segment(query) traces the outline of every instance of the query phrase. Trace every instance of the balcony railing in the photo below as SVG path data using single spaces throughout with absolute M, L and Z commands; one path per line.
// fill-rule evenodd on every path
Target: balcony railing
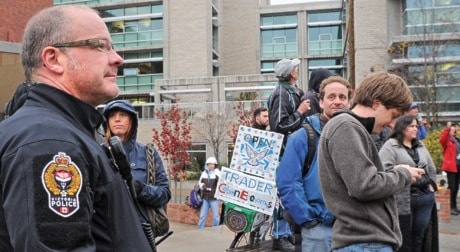
M 117 83 L 120 89 L 120 91 L 138 91 L 153 90 L 154 88 L 154 84 L 157 79 L 163 79 L 163 74 L 153 74 L 151 75 L 147 75 L 125 76 L 118 76 L 117 79 Z
M 320 41 L 310 41 L 308 45 L 308 54 L 311 55 L 329 55 L 342 54 L 342 50 L 343 46 L 342 44 L 342 40 L 340 39 L 341 40 Z
M 173 106 L 177 106 L 181 109 L 187 113 L 188 117 L 187 119 L 192 120 L 196 119 L 198 120 L 202 120 L 204 116 L 210 113 L 216 113 L 220 115 L 224 116 L 230 120 L 234 117 L 237 121 L 237 116 L 235 107 L 241 103 L 243 104 L 243 107 L 246 112 L 250 112 L 254 109 L 262 106 L 267 107 L 267 100 L 253 100 L 251 101 L 232 101 L 218 102 L 174 103 L 156 103 L 134 104 L 133 105 L 138 113 L 139 120 L 151 120 L 156 119 L 155 112 L 158 110 L 162 112 L 166 112 Z

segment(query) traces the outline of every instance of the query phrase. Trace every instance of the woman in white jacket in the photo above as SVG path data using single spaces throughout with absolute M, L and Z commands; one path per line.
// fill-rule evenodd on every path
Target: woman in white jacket
M 211 208 L 212 214 L 212 226 L 216 226 L 220 224 L 220 218 L 219 209 L 220 201 L 214 197 L 216 191 L 219 175 L 220 177 L 220 170 L 216 168 L 218 164 L 215 157 L 211 157 L 207 159 L 205 168 L 200 177 L 199 182 L 199 186 L 202 193 L 203 203 L 200 210 L 200 216 L 198 226 L 197 228 L 200 229 L 204 228 L 205 226 L 209 208 Z

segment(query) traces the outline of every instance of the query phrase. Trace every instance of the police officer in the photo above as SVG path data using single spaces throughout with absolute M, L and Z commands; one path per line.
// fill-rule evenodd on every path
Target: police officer
M 27 82 L 32 83 L 24 105 L 0 125 L 0 177 L 1 193 L 0 224 L 0 251 L 147 251 L 151 249 L 137 216 L 136 209 L 119 172 L 112 166 L 105 152 L 95 140 L 95 131 L 104 120 L 95 107 L 117 96 L 119 91 L 116 83 L 117 67 L 122 64 L 122 59 L 113 49 L 111 37 L 104 22 L 95 11 L 85 6 L 69 5 L 51 7 L 38 12 L 28 23 L 24 33 L 21 56 Z

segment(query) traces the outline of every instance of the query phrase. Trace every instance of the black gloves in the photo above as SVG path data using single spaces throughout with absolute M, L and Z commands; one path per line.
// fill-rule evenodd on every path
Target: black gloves
M 134 187 L 137 197 L 140 194 L 146 185 L 143 183 L 137 180 L 135 180 L 134 183 Z

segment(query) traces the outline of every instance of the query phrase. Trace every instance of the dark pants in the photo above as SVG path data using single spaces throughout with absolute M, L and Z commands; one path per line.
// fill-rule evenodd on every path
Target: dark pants
M 411 196 L 411 215 L 399 215 L 399 222 L 403 240 L 402 246 L 397 252 L 415 252 L 422 251 L 423 242 L 425 237 L 425 233 L 429 224 L 435 204 L 435 200 L 434 193 L 428 193 L 423 195 L 415 196 Z M 431 245 L 431 241 L 430 244 L 426 244 L 429 246 Z
M 422 251 L 422 247 L 423 243 L 424 235 L 429 223 L 433 206 L 435 203 L 435 198 L 434 193 L 429 193 L 417 196 L 411 196 L 411 216 L 412 214 L 411 222 L 412 220 L 411 241 L 412 251 Z
M 450 201 L 451 209 L 457 209 L 457 196 L 459 188 L 460 177 L 460 173 L 449 172 L 445 172 L 447 173 L 448 189 L 450 189 Z

